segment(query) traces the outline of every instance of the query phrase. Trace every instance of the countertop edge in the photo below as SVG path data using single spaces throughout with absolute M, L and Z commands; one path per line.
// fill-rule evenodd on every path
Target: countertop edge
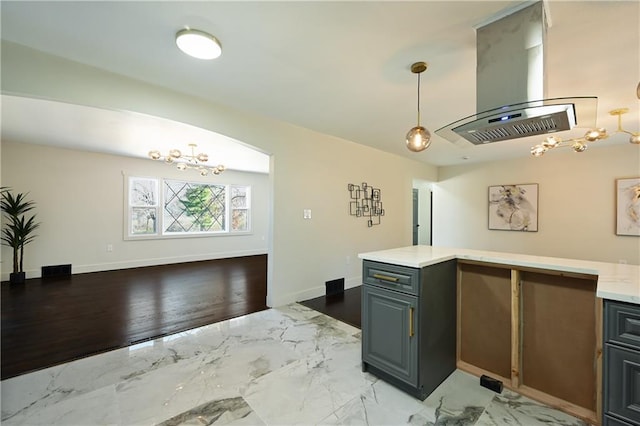
M 357 254 L 360 259 L 415 268 L 420 268 L 454 259 L 484 262 L 516 267 L 543 269 L 552 271 L 593 275 L 597 280 L 596 297 L 606 299 L 636 304 L 640 304 L 640 266 L 581 260 L 496 252 L 478 250 L 443 248 L 428 246 L 410 246 L 398 248 Z

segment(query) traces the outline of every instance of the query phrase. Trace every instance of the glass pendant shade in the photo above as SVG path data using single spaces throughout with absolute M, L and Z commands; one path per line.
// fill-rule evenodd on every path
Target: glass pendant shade
M 561 141 L 560 139 L 554 136 L 549 136 L 542 142 L 542 146 L 546 148 L 555 148 Z
M 541 145 L 537 145 L 537 146 L 531 148 L 531 154 L 535 157 L 540 157 L 549 149 L 546 147 Z
M 410 130 L 407 134 L 406 138 L 406 142 L 407 148 L 411 151 L 416 152 L 420 152 L 426 149 L 430 146 L 431 142 L 431 135 L 429 131 L 425 128 L 421 126 L 416 126 Z
M 586 141 L 591 142 L 593 142 L 606 137 L 606 131 L 603 127 L 598 129 L 594 129 L 590 130 L 586 133 L 584 137 Z
M 630 137 L 629 142 L 633 144 L 640 144 L 640 133 L 635 133 L 637 134 L 632 134 Z
M 586 151 L 588 146 L 585 144 L 581 142 L 575 142 L 572 146 L 573 150 L 576 152 L 580 153 Z

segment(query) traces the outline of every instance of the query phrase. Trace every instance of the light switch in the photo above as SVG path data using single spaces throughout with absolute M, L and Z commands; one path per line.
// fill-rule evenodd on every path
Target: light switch
M 303 218 L 306 219 L 311 219 L 311 209 L 304 209 L 303 212 Z

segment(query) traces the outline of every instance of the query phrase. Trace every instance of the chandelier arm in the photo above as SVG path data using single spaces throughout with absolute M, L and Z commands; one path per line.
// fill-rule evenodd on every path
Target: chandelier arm
M 606 139 L 610 136 L 604 128 L 590 129 L 582 138 L 574 138 L 564 141 L 560 141 L 556 144 L 552 145 L 543 143 L 533 146 L 530 151 L 533 156 L 538 157 L 542 156 L 544 153 L 554 148 L 571 147 L 577 152 L 581 152 L 585 151 L 588 145 L 599 140 Z M 630 111 L 628 108 L 619 108 L 609 111 L 609 114 L 617 116 L 617 129 L 612 133 L 623 133 L 631 136 L 629 142 L 633 144 L 640 144 L 640 132 L 635 133 L 624 129 L 622 126 L 622 115 Z
M 635 135 L 633 132 L 623 129 L 622 124 L 622 118 L 621 114 L 618 114 L 618 127 L 616 131 L 616 133 L 624 133 L 632 136 L 636 136 Z
M 617 114 L 618 118 L 617 122 L 618 124 L 617 132 L 623 132 L 627 133 L 622 127 L 622 114 Z

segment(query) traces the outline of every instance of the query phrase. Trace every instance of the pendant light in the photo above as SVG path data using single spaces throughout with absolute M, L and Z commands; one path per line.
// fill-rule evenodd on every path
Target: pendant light
M 420 74 L 426 70 L 428 66 L 426 62 L 417 62 L 411 65 L 411 72 L 418 75 L 417 94 L 417 126 L 412 128 L 406 135 L 406 145 L 409 150 L 415 152 L 420 152 L 428 148 L 431 143 L 431 135 L 428 130 L 420 125 Z

